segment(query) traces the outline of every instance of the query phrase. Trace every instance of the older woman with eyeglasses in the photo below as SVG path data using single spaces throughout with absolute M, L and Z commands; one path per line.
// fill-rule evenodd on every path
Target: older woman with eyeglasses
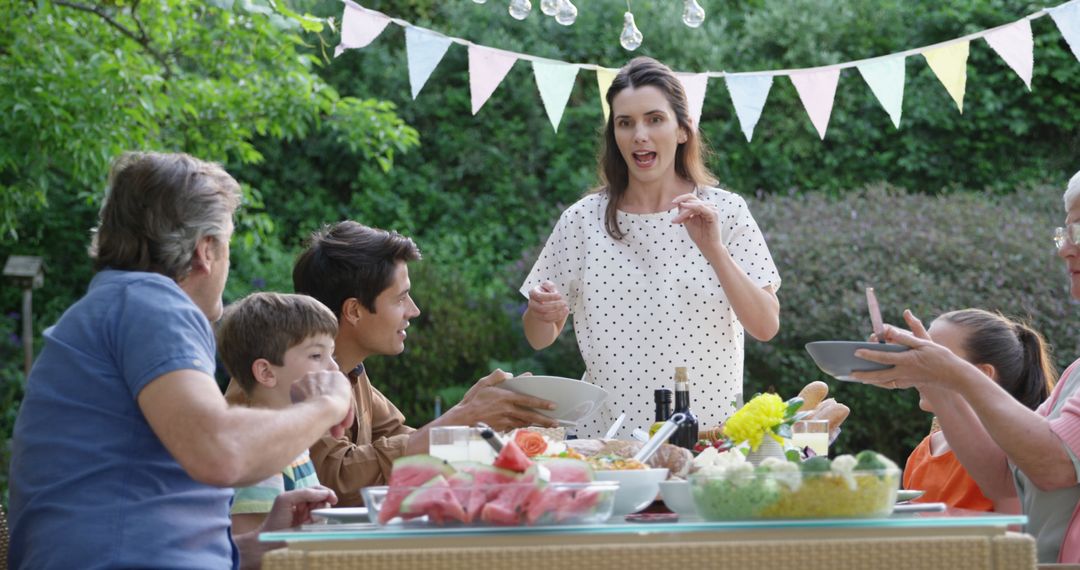
M 887 326 L 884 339 L 912 348 L 899 354 L 861 349 L 856 356 L 895 367 L 880 371 L 855 373 L 856 380 L 889 389 L 917 387 L 933 407 L 957 457 L 987 495 L 1016 494 L 1029 520 L 1026 530 L 1036 537 L 1039 563 L 1080 563 L 1080 388 L 1080 359 L 1067 368 L 1050 396 L 1036 411 L 1029 410 L 980 370 L 941 345 L 932 342 L 923 325 L 909 310 L 904 316 L 911 332 Z M 1063 198 L 1067 215 L 1064 226 L 1053 233 L 1057 251 L 1069 270 L 1071 296 L 1080 301 L 1080 171 L 1070 181 Z

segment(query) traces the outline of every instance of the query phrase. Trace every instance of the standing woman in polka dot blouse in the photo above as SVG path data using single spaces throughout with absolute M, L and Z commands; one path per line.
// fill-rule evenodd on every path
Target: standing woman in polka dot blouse
M 690 367 L 692 407 L 703 426 L 718 425 L 730 415 L 742 393 L 744 328 L 755 339 L 769 341 L 779 329 L 779 303 L 775 293 L 781 282 L 766 243 L 743 198 L 712 186 L 717 183 L 704 164 L 705 147 L 690 117 L 684 88 L 669 68 L 654 59 L 636 57 L 619 71 L 605 97 L 610 109 L 600 157 L 602 186 L 564 211 L 520 291 L 530 300 L 523 318 L 529 344 L 539 350 L 553 343 L 572 313 L 579 347 L 586 365 L 585 380 L 603 387 L 610 395 L 601 411 L 584 420 L 577 430 L 580 437 L 598 438 L 621 412 L 628 416 L 617 437 L 626 438 L 634 428 L 647 429 L 653 421 L 653 389 L 671 388 L 675 366 Z

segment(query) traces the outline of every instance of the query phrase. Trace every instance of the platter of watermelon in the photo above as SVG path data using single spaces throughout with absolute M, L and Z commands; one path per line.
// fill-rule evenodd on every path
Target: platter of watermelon
M 618 482 L 596 481 L 590 464 L 577 459 L 555 458 L 535 462 L 529 459 L 514 442 L 510 441 L 503 448 L 493 465 L 465 461 L 452 463 L 427 455 L 406 456 L 395 460 L 387 486 L 363 488 L 361 492 L 373 521 L 382 526 L 418 525 L 463 526 L 492 526 L 593 524 L 605 522 L 611 515 Z

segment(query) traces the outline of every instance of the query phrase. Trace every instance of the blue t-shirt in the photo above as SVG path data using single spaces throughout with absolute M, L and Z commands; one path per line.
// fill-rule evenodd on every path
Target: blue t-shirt
M 233 491 L 193 481 L 158 439 L 139 408 L 136 397 L 152 380 L 172 371 L 191 368 L 213 376 L 215 347 L 212 329 L 206 317 L 176 283 L 160 274 L 105 270 L 94 276 L 86 295 L 67 310 L 56 324 L 45 331 L 45 344 L 27 380 L 26 392 L 14 429 L 10 477 L 11 537 L 10 563 L 13 568 L 56 569 L 112 567 L 171 568 L 237 568 L 238 554 L 230 536 L 229 505 Z

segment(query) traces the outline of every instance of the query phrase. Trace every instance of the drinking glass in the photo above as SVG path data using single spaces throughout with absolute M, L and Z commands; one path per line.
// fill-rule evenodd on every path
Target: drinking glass
M 792 444 L 799 448 L 810 447 L 817 456 L 828 456 L 829 436 L 829 425 L 828 420 L 802 420 L 794 423 L 792 427 Z
M 481 437 L 479 428 L 464 426 L 432 427 L 429 432 L 429 455 L 451 462 L 460 461 L 474 461 L 489 464 L 493 463 L 496 456 L 492 447 Z

